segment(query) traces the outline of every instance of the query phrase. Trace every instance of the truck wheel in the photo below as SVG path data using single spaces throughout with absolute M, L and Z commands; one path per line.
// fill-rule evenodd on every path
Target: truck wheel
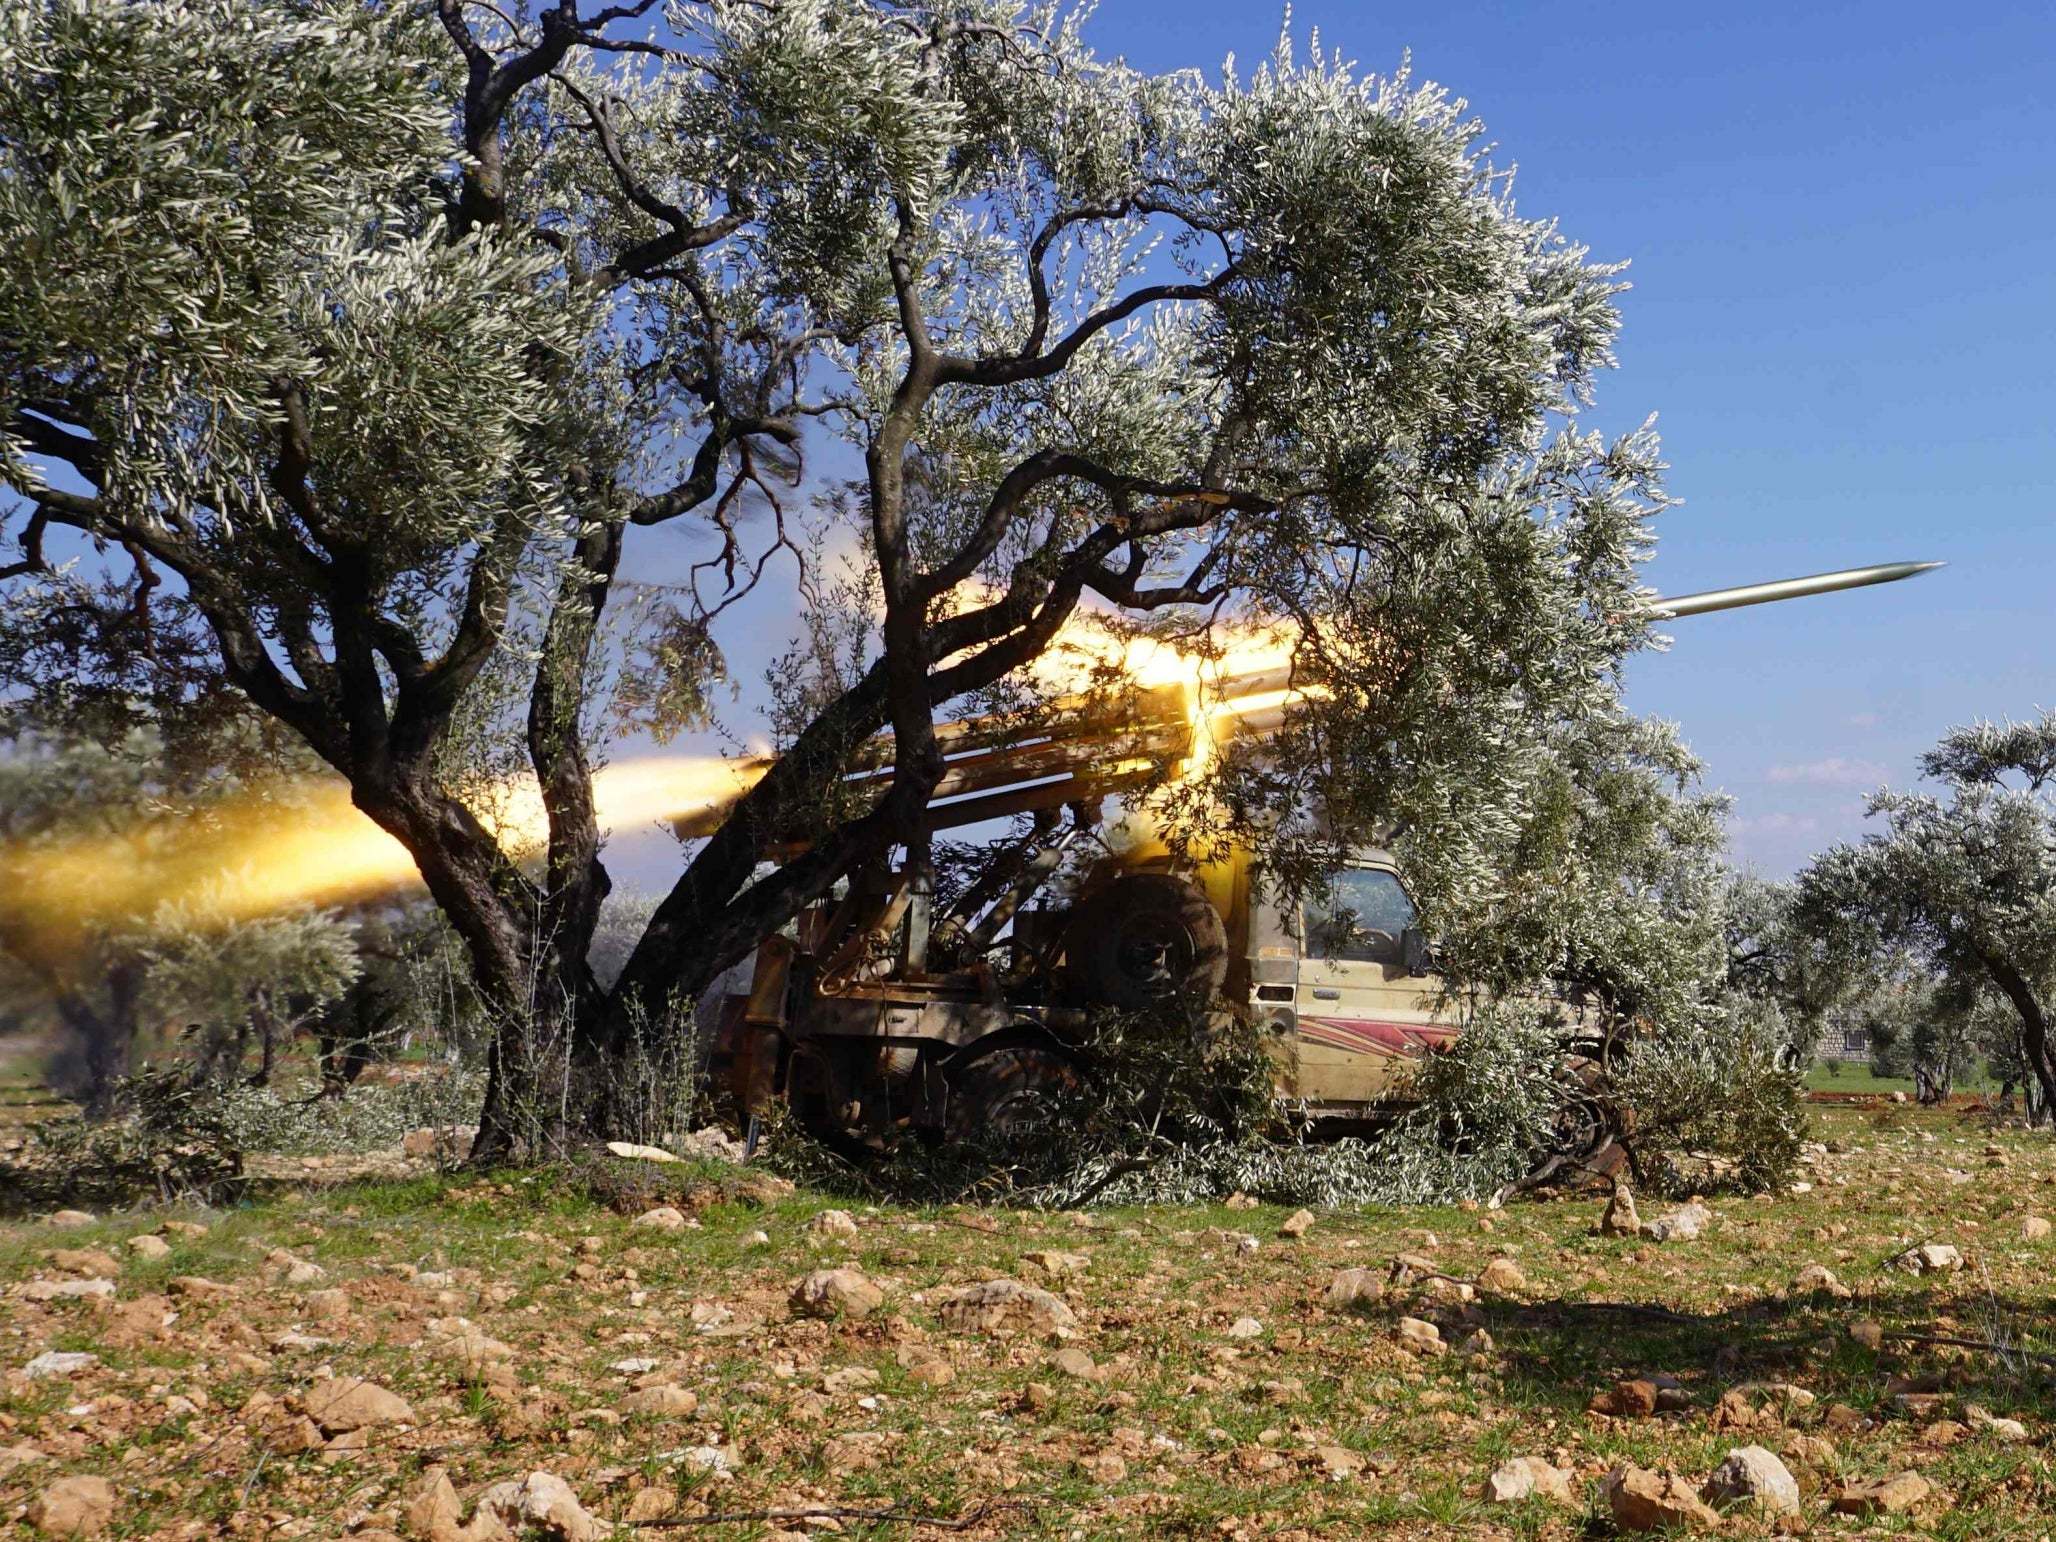
M 1082 1068 L 1077 1058 L 1053 1044 L 1016 1044 L 977 1053 L 953 1063 L 946 1072 L 949 1094 L 945 1129 L 952 1142 L 992 1135 L 1004 1136 L 1028 1129 L 1048 1114 L 1056 1100 L 1082 1086 Z
M 1169 873 L 1126 874 L 1086 897 L 1075 910 L 1066 933 L 1066 957 L 1075 988 L 1087 1000 L 1138 1012 L 1174 999 L 1211 1001 L 1223 987 L 1228 963 L 1225 926 L 1220 915 L 1197 884 Z

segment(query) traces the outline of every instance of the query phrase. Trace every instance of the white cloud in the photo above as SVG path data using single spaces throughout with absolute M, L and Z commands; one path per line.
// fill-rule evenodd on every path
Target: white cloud
M 1799 784 L 1834 787 L 1874 787 L 1888 780 L 1888 769 L 1874 762 L 1836 756 L 1808 762 L 1772 766 L 1767 773 L 1767 781 L 1777 784 Z
M 1732 834 L 1810 834 L 1820 831 L 1820 820 L 1810 815 L 1799 815 L 1786 812 L 1774 812 L 1760 815 L 1735 817 L 1728 822 Z

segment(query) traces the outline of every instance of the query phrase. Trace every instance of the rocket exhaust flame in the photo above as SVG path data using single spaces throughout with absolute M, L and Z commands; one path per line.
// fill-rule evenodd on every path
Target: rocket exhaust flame
M 141 821 L 131 829 L 104 836 L 0 848 L 0 914 L 60 945 L 92 928 L 149 916 L 165 905 L 179 905 L 221 921 L 245 919 L 302 904 L 348 903 L 420 884 L 414 860 L 402 845 L 354 807 L 341 783 L 311 780 L 262 790 L 180 818 Z M 762 764 L 709 757 L 656 757 L 605 766 L 595 775 L 595 802 L 601 827 L 618 830 L 730 805 L 762 774 Z M 481 799 L 480 818 L 516 857 L 541 849 L 548 827 L 534 783 L 516 782 Z
M 1079 614 L 1030 673 L 1054 698 L 1039 729 L 1004 715 L 937 725 L 948 766 L 931 811 L 937 829 L 1073 800 L 1195 780 L 1214 763 L 1228 739 L 1273 734 L 1311 693 L 1291 685 L 1292 641 L 1279 629 L 1216 625 L 1203 652 L 1151 637 L 1121 637 L 1091 612 Z M 254 792 L 182 819 L 149 821 L 104 836 L 0 848 L 0 923 L 26 927 L 62 948 L 97 928 L 181 904 L 226 922 L 302 905 L 358 900 L 419 884 L 415 863 L 400 843 L 355 809 L 341 783 L 312 781 Z M 593 786 L 600 825 L 608 830 L 665 821 L 684 839 L 710 834 L 771 765 L 770 760 L 685 756 L 625 761 L 598 771 Z M 1904 562 L 1649 602 L 1655 620 L 1894 581 L 1941 565 Z M 538 789 L 528 780 L 488 790 L 478 815 L 517 859 L 541 848 L 547 829 Z M 861 751 L 851 774 L 865 789 L 891 782 L 892 740 L 881 734 Z

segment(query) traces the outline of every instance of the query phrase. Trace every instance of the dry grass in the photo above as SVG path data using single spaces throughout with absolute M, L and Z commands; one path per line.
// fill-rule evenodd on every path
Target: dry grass
M 2049 1283 L 2056 1242 L 2024 1240 L 2022 1218 L 2056 1209 L 2056 1143 L 1952 1115 L 1898 1110 L 1827 1112 L 1818 1133 L 1831 1144 L 1805 1195 L 1721 1199 L 1704 1238 L 1662 1245 L 1595 1235 L 1596 1201 L 1322 1215 L 1302 1241 L 1278 1238 L 1282 1210 L 1215 1207 L 1091 1213 L 858 1211 L 854 1238 L 823 1237 L 805 1224 L 830 1202 L 704 1171 L 613 1189 L 627 1208 L 672 1197 L 696 1224 L 669 1233 L 637 1225 L 564 1178 L 429 1178 L 292 1193 L 234 1213 L 191 1217 L 210 1227 L 153 1262 L 117 1246 L 165 1219 L 139 1213 L 64 1232 L 36 1222 L 0 1228 L 0 1280 L 65 1279 L 93 1265 L 50 1252 L 101 1248 L 122 1262 L 111 1301 L 0 1299 L 0 1525 L 28 1534 L 21 1507 L 57 1474 L 104 1473 L 122 1494 L 110 1536 L 324 1536 L 381 1528 L 412 1537 L 407 1501 L 437 1464 L 467 1502 L 489 1483 L 541 1469 L 562 1475 L 596 1516 L 696 1522 L 715 1512 L 887 1509 L 972 1522 L 956 1532 L 909 1522 L 743 1520 L 641 1531 L 643 1537 L 759 1538 L 787 1527 L 879 1537 L 1566 1537 L 1607 1533 L 1597 1480 L 1623 1460 L 1703 1478 L 1731 1446 L 1828 1436 L 1835 1454 L 1790 1462 L 1809 1498 L 1795 1529 L 1827 1535 L 2045 1536 L 2056 1522 L 2048 1459 L 2056 1402 L 2041 1354 L 2056 1355 Z M 1071 1346 L 1028 1336 L 953 1336 L 933 1310 L 939 1289 L 997 1274 L 1060 1291 L 1081 1322 Z M 1405 1250 L 1462 1279 L 1509 1255 L 1528 1284 L 1472 1306 L 1392 1295 L 1373 1308 L 1337 1312 L 1320 1299 L 1337 1269 L 1386 1266 Z M 361 1450 L 295 1450 L 293 1401 L 327 1376 L 370 1379 L 407 1399 L 414 1424 L 369 1430 Z M 829 1323 L 791 1316 L 786 1298 L 804 1272 L 847 1263 L 882 1285 L 886 1304 L 866 1320 Z M 1500 1459 L 1545 1455 L 1574 1470 L 1581 1506 L 1485 1506 L 1477 1488 Z M 1840 1482 L 1914 1468 L 1942 1492 L 1916 1515 L 1861 1521 L 1825 1513 Z M 1689 1408 L 1622 1421 L 1585 1410 L 1615 1380 L 1659 1371 L 1684 1383 Z M 1721 1394 L 1748 1382 L 1792 1382 L 1818 1399 L 1744 1432 L 1718 1427 Z M 1418 1361 L 1399 1349 L 1392 1326 L 1402 1311 L 1437 1318 L 1451 1342 L 1482 1326 L 1491 1350 Z M 1910 1242 L 1951 1241 L 1970 1261 L 1961 1273 L 1913 1278 L 1884 1264 Z M 689 1416 L 622 1413 L 635 1384 L 660 1379 L 698 1394 Z M 74 1375 L 27 1380 L 19 1367 L 49 1349 L 92 1351 L 101 1363 Z M 2026 1442 L 1952 1431 L 1968 1403 L 2026 1423 Z M 1809 1262 L 1832 1268 L 1857 1296 L 1795 1295 L 1792 1278 Z M 450 1347 L 454 1316 L 508 1349 L 479 1362 Z M 1900 1332 L 2004 1343 L 2004 1355 L 1892 1338 Z M 228 1287 L 218 1295 L 169 1294 L 173 1277 L 199 1275 Z M 715 1479 L 684 1452 L 715 1447 L 735 1475 Z M 323 1280 L 289 1283 L 280 1250 L 324 1270 Z M 1050 1249 L 1088 1260 L 1058 1279 L 1035 1256 Z M 1876 1351 L 1849 1334 L 1860 1318 L 1888 1333 Z M 1090 1379 L 1056 1363 L 1064 1347 L 1090 1355 Z M 1768 1535 L 1768 1523 L 1733 1515 L 1727 1534 Z M 1895 1401 L 1909 1383 L 1940 1395 L 1931 1406 Z

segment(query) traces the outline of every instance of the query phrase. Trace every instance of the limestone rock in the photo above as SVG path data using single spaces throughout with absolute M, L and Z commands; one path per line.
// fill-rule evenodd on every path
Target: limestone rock
M 318 1385 L 303 1396 L 304 1411 L 330 1436 L 362 1429 L 416 1423 L 415 1415 L 404 1398 L 375 1383 L 352 1377 L 337 1377 Z
M 160 1260 L 170 1255 L 171 1247 L 160 1237 L 148 1233 L 128 1239 L 125 1245 L 126 1249 L 138 1258 L 150 1261 Z
M 1881 1479 L 1845 1484 L 1830 1506 L 1837 1513 L 1864 1516 L 1905 1513 L 1924 1503 L 1934 1492 L 1933 1486 L 1917 1472 L 1908 1470 Z
M 1373 1305 L 1382 1297 L 1383 1285 L 1373 1270 L 1357 1267 L 1340 1271 L 1333 1277 L 1324 1295 L 1324 1304 L 1333 1309 L 1345 1309 L 1361 1305 Z
M 112 1485 L 103 1477 L 83 1475 L 57 1479 L 40 1492 L 28 1507 L 27 1518 L 37 1529 L 50 1536 L 88 1537 L 97 1535 L 105 1529 L 113 1517 L 116 1499 Z
M 24 1365 L 22 1374 L 30 1379 L 74 1376 L 99 1364 L 99 1356 L 88 1352 L 74 1351 L 47 1351 L 34 1357 Z
M 1905 1272 L 1916 1274 L 1949 1273 L 1962 1269 L 1964 1261 L 1960 1251 L 1952 1245 L 1939 1243 L 1927 1243 L 1910 1248 L 1891 1259 L 1892 1266 Z
M 1610 1473 L 1605 1482 L 1605 1494 L 1615 1525 L 1623 1531 L 1653 1531 L 1673 1528 L 1718 1527 L 1720 1517 L 1702 1499 L 1696 1487 L 1674 1474 L 1660 1473 L 1630 1465 Z
M 1278 1235 L 1283 1238 L 1296 1239 L 1304 1236 L 1312 1229 L 1315 1219 L 1310 1210 L 1300 1209 L 1284 1221 L 1278 1228 Z
M 1987 1409 L 1975 1403 L 1964 1405 L 1964 1419 L 1968 1426 L 1996 1439 L 2008 1442 L 2024 1441 L 2029 1437 L 2025 1425 L 2013 1418 L 1993 1416 Z
M 1599 1229 L 1602 1234 L 1624 1236 L 1639 1236 L 1641 1228 L 1632 1190 L 1623 1184 L 1615 1188 L 1599 1222 Z
M 858 1224 L 848 1212 L 838 1209 L 829 1209 L 818 1213 L 806 1223 L 804 1229 L 811 1234 L 827 1238 L 852 1238 L 858 1234 Z
M 653 1208 L 637 1216 L 631 1224 L 635 1227 L 648 1230 L 677 1231 L 686 1227 L 686 1216 L 675 1207 L 666 1205 Z
M 1024 1254 L 1022 1259 L 1053 1279 L 1065 1278 L 1085 1273 L 1090 1267 L 1090 1258 L 1086 1255 L 1052 1249 L 1043 1249 Z
M 54 1249 L 47 1256 L 52 1266 L 67 1274 L 98 1277 L 108 1277 L 121 1273 L 121 1262 L 102 1249 Z
M 45 1218 L 45 1224 L 58 1229 L 74 1229 L 96 1224 L 96 1217 L 89 1213 L 74 1209 L 64 1209 L 53 1213 Z
M 1432 1322 L 1408 1316 L 1398 1319 L 1395 1329 L 1400 1346 L 1409 1352 L 1424 1357 L 1438 1357 L 1448 1352 L 1448 1346 L 1442 1338 L 1439 1328 Z
M 1232 1340 L 1250 1340 L 1260 1337 L 1264 1331 L 1263 1323 L 1257 1318 L 1250 1316 L 1244 1316 L 1237 1319 L 1226 1331 L 1226 1337 Z
M 1696 1240 L 1703 1234 L 1705 1228 L 1712 1220 L 1712 1212 L 1701 1204 L 1689 1203 L 1641 1226 L 1641 1236 L 1659 1243 Z
M 669 1417 L 686 1417 L 696 1412 L 700 1401 L 695 1392 L 673 1384 L 659 1384 L 632 1393 L 618 1405 L 620 1412 L 630 1415 Z
M 1825 1294 L 1837 1299 L 1851 1299 L 1853 1291 L 1841 1282 L 1834 1273 L 1823 1265 L 1813 1263 L 1806 1266 L 1795 1276 L 1792 1287 L 1794 1293 Z
M 30 1301 L 43 1302 L 65 1299 L 91 1299 L 112 1297 L 117 1291 L 112 1279 L 100 1278 L 59 1280 L 29 1280 L 16 1285 L 11 1294 Z
M 1523 1272 L 1513 1259 L 1500 1255 L 1489 1261 L 1479 1276 L 1478 1283 L 1482 1288 L 1501 1294 L 1515 1293 L 1526 1289 L 1528 1282 Z
M 426 1542 L 441 1542 L 456 1535 L 461 1519 L 461 1502 L 443 1467 L 431 1467 L 409 1497 L 404 1513 L 405 1522 L 412 1533 Z
M 1062 1335 L 1078 1329 L 1078 1321 L 1068 1305 L 1050 1292 L 1009 1279 L 998 1279 L 962 1287 L 941 1296 L 936 1307 L 938 1318 L 954 1333 L 982 1333 L 1019 1328 L 1045 1335 Z
M 1568 1474 L 1544 1459 L 1532 1456 L 1519 1456 L 1504 1462 L 1489 1475 L 1481 1489 L 1481 1497 L 1488 1502 L 1498 1504 L 1518 1502 L 1532 1498 L 1541 1498 L 1568 1504 L 1575 1503 Z
M 883 1303 L 883 1291 L 859 1270 L 848 1268 L 813 1271 L 801 1281 L 791 1297 L 792 1310 L 803 1316 L 830 1318 L 840 1315 L 858 1318 L 866 1316 Z
M 2022 1239 L 2030 1242 L 2043 1241 L 2050 1237 L 2052 1230 L 2051 1222 L 2044 1217 L 2031 1215 L 2023 1219 L 2021 1225 Z
M 1703 1497 L 1717 1505 L 1734 1504 L 1752 1506 L 1773 1514 L 1797 1514 L 1800 1508 L 1800 1492 L 1796 1480 L 1778 1456 L 1755 1444 L 1731 1450 L 1703 1487 Z
M 479 1512 L 492 1514 L 508 1530 L 517 1534 L 525 1527 L 532 1527 L 561 1542 L 600 1542 L 612 1529 L 586 1511 L 569 1485 L 562 1478 L 547 1472 L 536 1470 L 519 1483 L 509 1482 L 493 1485 L 479 1498 Z
M 1594 1395 L 1588 1404 L 1588 1411 L 1613 1417 L 1626 1418 L 1648 1417 L 1658 1411 L 1660 1389 L 1652 1379 L 1636 1378 L 1619 1382 L 1609 1391 Z

